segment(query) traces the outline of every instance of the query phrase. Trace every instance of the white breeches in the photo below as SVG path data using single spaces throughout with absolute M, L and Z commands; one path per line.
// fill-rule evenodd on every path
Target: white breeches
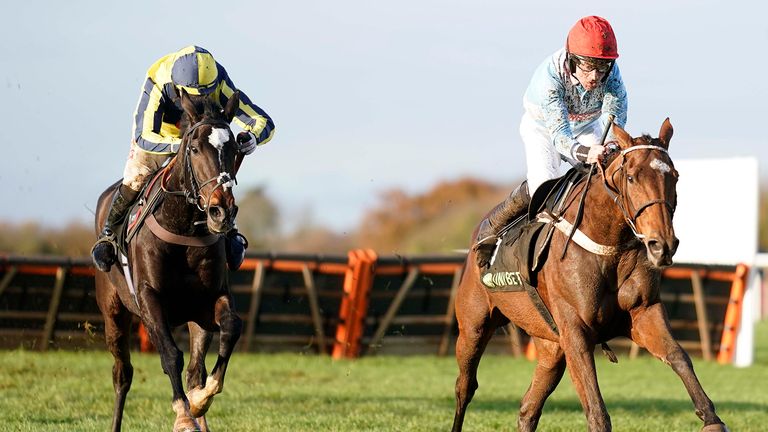
M 536 122 L 527 113 L 522 116 L 520 127 L 520 132 L 524 144 L 526 157 L 528 189 L 531 197 L 540 185 L 546 181 L 564 175 L 570 167 L 576 164 L 576 160 L 569 158 L 565 159 L 555 148 L 547 129 Z M 602 127 L 598 119 L 588 125 L 581 134 L 575 137 L 580 144 L 588 146 L 599 145 L 602 131 Z
M 138 193 L 151 177 L 155 173 L 164 165 L 167 160 L 174 155 L 171 153 L 153 153 L 143 150 L 133 142 L 125 165 L 122 183 Z

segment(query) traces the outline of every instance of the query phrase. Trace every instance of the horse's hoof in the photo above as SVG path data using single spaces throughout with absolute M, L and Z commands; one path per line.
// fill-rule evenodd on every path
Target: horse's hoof
M 198 386 L 194 388 L 187 393 L 187 397 L 189 402 L 189 411 L 193 417 L 198 418 L 205 415 L 213 402 L 213 396 L 206 393 L 203 387 Z
M 174 427 L 173 432 L 201 432 L 201 430 L 199 427 L 189 426 L 188 427 L 184 427 L 178 428 Z
M 198 424 L 194 419 L 190 418 L 177 418 L 174 425 L 173 432 L 201 432 L 200 426 Z
M 704 426 L 701 430 L 701 432 L 729 432 L 729 430 L 726 426 L 725 424 L 711 424 Z
M 196 418 L 196 420 L 200 427 L 200 431 L 203 432 L 210 432 L 210 430 L 208 426 L 206 418 L 203 416 Z

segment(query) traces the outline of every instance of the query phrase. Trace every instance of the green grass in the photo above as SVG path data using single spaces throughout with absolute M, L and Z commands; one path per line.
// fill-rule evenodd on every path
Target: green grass
M 236 353 L 232 360 L 223 393 L 217 396 L 207 418 L 214 431 L 449 431 L 454 411 L 453 387 L 457 371 L 454 358 L 419 357 L 369 357 L 354 361 L 333 361 L 326 357 L 287 354 L 261 355 Z M 44 352 L 0 351 L 0 431 L 101 431 L 109 429 L 113 400 L 111 377 L 111 356 L 105 352 Z M 702 427 L 681 382 L 668 366 L 646 356 L 633 360 L 622 358 L 617 366 L 601 358 L 597 359 L 600 386 L 616 431 L 697 431 Z M 693 359 L 697 374 L 720 415 L 733 431 L 765 431 L 768 421 L 768 321 L 758 324 L 755 366 L 741 369 Z M 517 406 L 529 383 L 534 363 L 490 354 L 482 359 L 479 374 L 480 387 L 468 411 L 465 426 L 470 431 L 516 430 Z M 156 355 L 133 354 L 135 377 L 126 408 L 123 431 L 170 430 L 173 420 L 170 388 Z M 538 429 L 545 431 L 586 430 L 586 422 L 568 375 L 548 401 Z

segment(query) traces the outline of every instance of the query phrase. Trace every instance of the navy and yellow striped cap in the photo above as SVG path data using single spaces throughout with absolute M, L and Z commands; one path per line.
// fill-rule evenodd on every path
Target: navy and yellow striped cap
M 171 78 L 175 86 L 183 87 L 189 94 L 207 94 L 215 90 L 219 81 L 217 64 L 210 52 L 200 47 L 194 45 L 183 48 L 177 52 L 177 57 L 173 64 L 171 72 Z

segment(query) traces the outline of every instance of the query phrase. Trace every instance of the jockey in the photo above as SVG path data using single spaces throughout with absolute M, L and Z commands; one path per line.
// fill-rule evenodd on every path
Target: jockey
M 536 69 L 523 98 L 525 112 L 520 123 L 520 132 L 525 147 L 527 170 L 527 179 L 502 202 L 492 209 L 480 225 L 475 246 L 477 264 L 481 269 L 489 265 L 498 235 L 503 228 L 527 211 L 532 193 L 544 182 L 559 176 L 562 161 L 574 166 L 580 163 L 594 163 L 601 159 L 605 148 L 599 141 L 611 115 L 615 115 L 615 123 L 623 127 L 627 119 L 627 96 L 616 60 L 618 56 L 617 43 L 612 27 L 605 19 L 595 16 L 581 18 L 568 33 L 565 47 L 552 54 Z
M 132 144 L 123 173 L 122 183 L 115 193 L 103 228 L 91 252 L 94 263 L 99 270 L 107 272 L 116 260 L 115 239 L 115 228 L 124 218 L 128 210 L 143 187 L 152 177 L 179 149 L 182 139 L 178 125 L 184 112 L 180 102 L 179 91 L 183 89 L 192 96 L 213 94 L 224 107 L 228 99 L 237 90 L 223 66 L 216 62 L 210 52 L 197 46 L 189 46 L 161 58 L 151 65 L 147 74 L 134 116 Z M 239 93 L 240 104 L 233 121 L 244 130 L 237 135 L 238 152 L 243 155 L 251 154 L 257 145 L 266 144 L 272 137 L 275 128 L 272 119 L 260 108 L 250 101 L 244 93 Z M 227 234 L 227 261 L 231 269 L 236 269 L 242 261 L 247 241 L 235 228 Z

